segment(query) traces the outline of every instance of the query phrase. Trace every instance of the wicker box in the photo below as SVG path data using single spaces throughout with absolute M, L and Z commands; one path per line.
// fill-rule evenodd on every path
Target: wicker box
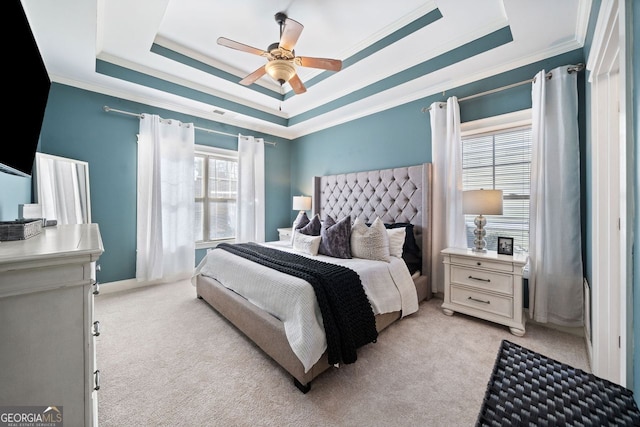
M 640 426 L 640 412 L 631 390 L 593 374 L 557 361 L 507 340 L 503 340 L 486 390 L 481 410 L 477 418 L 476 427 L 511 426 L 630 426 Z
M 22 220 L 8 221 L 0 221 L 0 241 L 5 241 L 24 240 L 40 234 L 42 230 L 42 219 L 20 219 Z

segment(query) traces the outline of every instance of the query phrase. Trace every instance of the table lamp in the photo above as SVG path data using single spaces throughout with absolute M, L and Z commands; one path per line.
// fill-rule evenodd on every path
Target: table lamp
M 486 252 L 486 242 L 485 238 L 486 234 L 485 228 L 487 221 L 483 215 L 503 215 L 503 194 L 502 190 L 481 190 L 469 190 L 463 192 L 463 214 L 475 214 L 477 215 L 474 221 L 476 227 L 474 231 L 474 246 L 473 251 L 478 252 Z

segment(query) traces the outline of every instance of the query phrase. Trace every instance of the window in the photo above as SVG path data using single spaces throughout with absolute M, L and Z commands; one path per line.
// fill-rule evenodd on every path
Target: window
M 487 215 L 487 249 L 496 250 L 498 236 L 514 238 L 514 251 L 528 251 L 529 233 L 529 211 L 531 148 L 531 125 L 492 132 L 471 134 L 463 137 L 463 190 L 486 189 L 503 190 L 503 215 L 498 216 Z M 475 215 L 465 215 L 468 247 L 473 247 L 473 235 Z
M 237 185 L 238 179 L 238 164 L 237 153 L 233 151 L 201 146 L 196 146 L 194 163 L 195 169 L 195 228 L 196 244 L 208 244 L 235 238 Z

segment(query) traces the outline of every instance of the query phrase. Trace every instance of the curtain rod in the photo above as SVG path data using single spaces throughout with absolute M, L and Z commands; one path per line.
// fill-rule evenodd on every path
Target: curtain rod
M 458 99 L 458 102 L 460 102 L 495 93 L 508 89 L 530 83 L 534 82 L 535 78 L 531 79 L 512 84 L 490 90 Z M 567 72 L 569 73 L 582 71 L 586 66 L 582 63 L 581 63 L 567 67 Z M 420 110 L 424 113 L 430 111 L 431 107 L 424 107 Z M 545 75 L 547 79 L 552 79 L 552 73 L 550 72 Z
M 104 106 L 103 108 L 105 112 L 115 112 L 126 115 L 142 118 L 143 114 L 130 112 L 111 108 L 108 106 Z M 234 137 L 238 137 L 238 135 L 233 134 L 200 127 L 194 125 L 194 129 L 211 133 Z M 276 142 L 264 141 L 265 144 L 276 146 L 277 144 Z

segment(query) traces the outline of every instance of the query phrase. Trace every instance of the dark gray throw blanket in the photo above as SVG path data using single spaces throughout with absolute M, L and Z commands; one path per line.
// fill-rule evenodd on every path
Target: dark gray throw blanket
M 237 244 L 221 243 L 216 247 L 287 274 L 300 278 L 310 283 L 315 292 L 323 319 L 328 349 L 328 360 L 330 364 L 343 363 L 347 364 L 355 362 L 357 358 L 356 349 L 377 339 L 377 332 L 373 310 L 363 288 L 359 275 L 351 269 L 268 247 L 255 243 L 245 243 Z

